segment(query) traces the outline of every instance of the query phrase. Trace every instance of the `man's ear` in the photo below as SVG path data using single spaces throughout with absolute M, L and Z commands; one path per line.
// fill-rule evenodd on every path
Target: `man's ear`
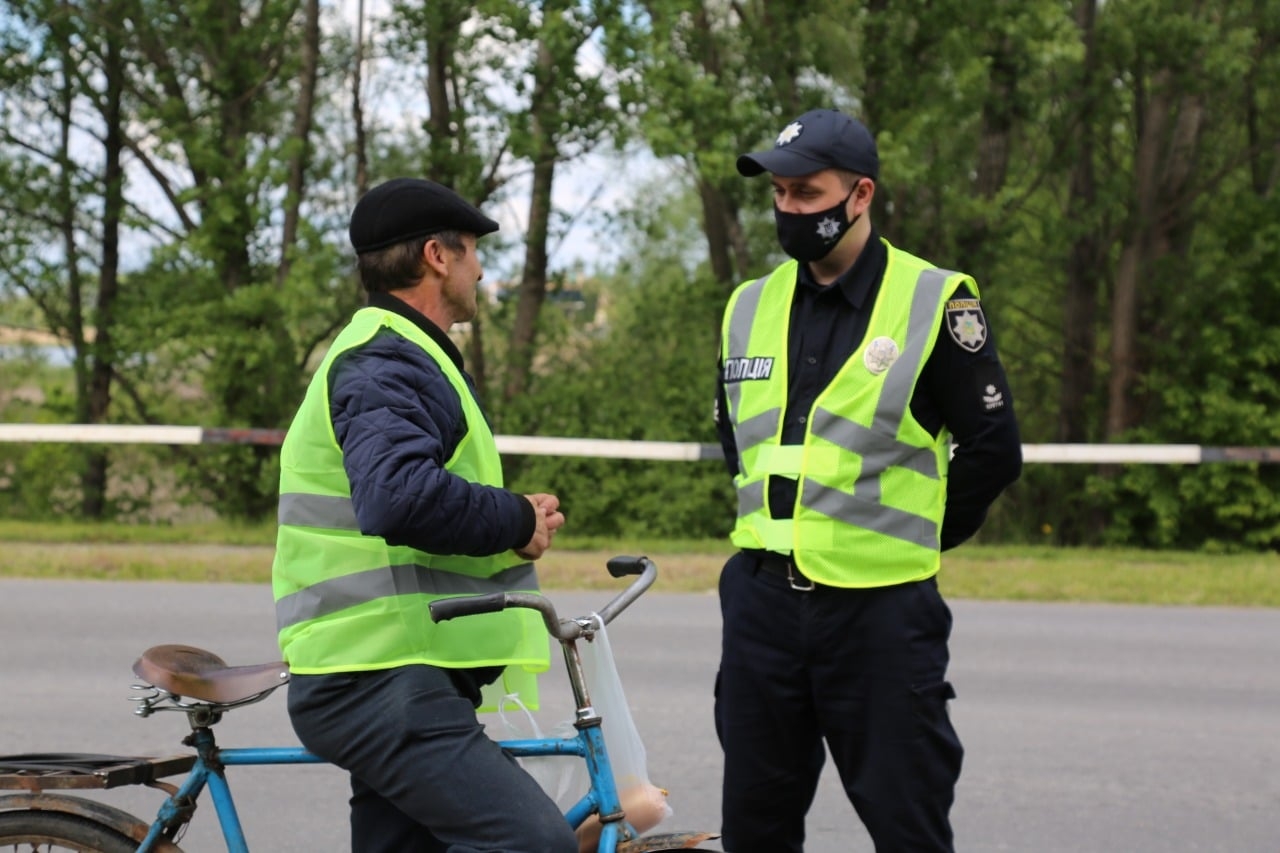
M 428 239 L 424 245 L 423 250 L 423 259 L 429 267 L 442 277 L 447 276 L 449 265 L 447 249 L 438 241 L 434 239 Z

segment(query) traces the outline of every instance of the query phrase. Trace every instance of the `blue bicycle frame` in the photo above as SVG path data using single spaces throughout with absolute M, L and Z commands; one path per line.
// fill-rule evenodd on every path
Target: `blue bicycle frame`
M 138 847 L 139 853 L 148 853 L 162 840 L 168 827 L 188 822 L 193 805 L 206 787 L 213 802 L 228 853 L 250 853 L 230 787 L 223 769 L 230 766 L 251 766 L 326 763 L 302 747 L 218 748 L 211 728 L 201 727 L 193 731 L 192 743 L 198 751 L 195 764 L 178 790 L 162 804 L 148 834 Z M 602 827 L 598 850 L 613 851 L 620 842 L 637 837 L 634 829 L 621 818 L 621 807 L 598 717 L 587 717 L 581 722 L 578 734 L 574 737 L 501 740 L 502 748 L 515 757 L 563 756 L 580 758 L 587 763 L 590 781 L 589 790 L 564 814 L 567 821 L 576 830 L 592 813 L 601 815 Z
M 531 757 L 565 755 L 578 756 L 586 761 L 590 780 L 589 791 L 564 813 L 566 819 L 575 830 L 593 813 L 599 813 L 602 823 L 602 834 L 597 849 L 602 852 L 613 851 L 621 841 L 636 838 L 637 834 L 628 822 L 621 818 L 622 810 L 598 717 L 579 728 L 578 736 L 570 738 L 541 738 L 506 740 L 500 742 L 505 751 L 516 757 Z
M 299 747 L 274 747 L 221 749 L 217 747 L 211 729 L 203 728 L 193 731 L 193 743 L 197 750 L 196 763 L 178 790 L 162 804 L 148 834 L 138 848 L 141 853 L 152 850 L 160 842 L 167 827 L 187 821 L 196 801 L 204 789 L 208 788 L 229 853 L 250 853 L 229 785 L 222 768 L 227 766 L 256 765 L 307 764 L 325 763 L 322 759 Z

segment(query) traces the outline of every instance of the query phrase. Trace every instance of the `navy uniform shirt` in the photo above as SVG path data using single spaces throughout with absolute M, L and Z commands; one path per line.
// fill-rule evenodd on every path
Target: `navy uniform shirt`
M 955 320 L 946 314 L 938 338 L 923 370 L 909 406 L 914 417 L 935 436 L 944 426 L 949 429 L 956 446 L 949 470 L 945 516 L 940 536 L 943 551 L 971 537 L 982 525 L 991 504 L 1004 488 L 1018 478 L 1021 468 L 1021 443 L 1014 412 L 1012 396 L 989 329 L 979 347 L 973 334 L 953 331 Z M 818 396 L 863 341 L 888 258 L 887 250 L 874 229 L 856 263 L 832 285 L 817 285 L 805 264 L 800 264 L 790 323 L 788 397 L 782 430 L 783 444 L 803 444 L 806 418 Z M 796 498 L 796 481 L 783 477 L 770 477 L 768 483 L 769 507 L 774 518 L 791 517 Z M 722 382 L 718 385 L 717 429 L 731 475 L 738 473 L 738 460 Z M 973 291 L 962 285 L 952 299 L 974 299 Z M 987 321 L 980 315 L 978 320 L 985 329 Z

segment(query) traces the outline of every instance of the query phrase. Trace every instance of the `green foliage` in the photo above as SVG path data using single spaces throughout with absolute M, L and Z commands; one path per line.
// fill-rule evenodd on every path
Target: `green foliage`
M 533 393 L 512 403 L 504 414 L 504 430 L 522 434 L 649 441 L 717 443 L 712 417 L 718 332 L 723 300 L 714 281 L 686 272 L 679 257 L 667 253 L 680 246 L 679 234 L 687 233 L 687 205 L 680 195 L 664 198 L 657 187 L 643 195 L 646 205 L 631 222 L 654 238 L 637 244 L 644 247 L 620 273 L 604 281 L 605 324 L 562 344 L 557 358 L 540 375 Z M 646 536 L 687 538 L 726 535 L 734 517 L 730 479 L 722 462 L 693 462 L 527 457 L 513 466 L 512 486 L 522 491 L 549 491 L 562 497 L 569 531 L 578 536 Z
M 1159 443 L 1192 443 L 1213 446 L 1280 446 L 1280 277 L 1280 198 L 1259 198 L 1237 190 L 1211 206 L 1214 234 L 1196 247 L 1202 285 L 1167 289 L 1160 301 L 1160 324 L 1163 338 L 1145 381 L 1155 401 L 1143 426 L 1132 433 L 1131 441 Z M 1197 467 L 1135 466 L 1094 478 L 1093 496 L 1109 513 L 1106 541 L 1162 547 L 1204 546 L 1221 550 L 1280 549 L 1280 467 L 1222 463 Z
M 1136 0 L 1098 4 L 1091 35 L 1059 0 L 905 0 L 893 3 L 675 0 L 402 0 L 365 32 L 361 134 L 351 124 L 353 36 L 327 4 L 316 131 L 305 146 L 293 131 L 304 62 L 300 0 L 66 3 L 14 0 L 0 14 L 0 213 L 0 316 L 74 340 L 75 374 L 5 359 L 0 414 L 9 421 L 68 422 L 88 411 L 90 371 L 107 367 L 113 376 L 104 422 L 284 426 L 326 340 L 359 300 L 344 231 L 360 168 L 351 152 L 360 144 L 371 176 L 431 174 L 476 200 L 517 204 L 531 166 L 555 160 L 557 181 L 603 138 L 656 155 L 655 185 L 621 188 L 612 172 L 591 176 L 610 198 L 616 265 L 585 281 L 551 265 L 550 293 L 582 290 L 588 307 L 573 313 L 551 299 L 540 317 L 528 394 L 501 401 L 513 302 L 480 315 L 493 415 L 502 432 L 714 443 L 710 414 L 718 314 L 730 284 L 764 271 L 776 257 L 766 179 L 742 180 L 734 166 L 738 154 L 768 145 L 783 121 L 811 106 L 837 106 L 863 117 L 878 135 L 882 168 L 872 215 L 879 230 L 904 249 L 976 276 L 1012 386 L 1026 442 L 1053 442 L 1065 422 L 1096 440 L 1279 446 L 1280 260 L 1280 7 L 1275 0 Z M 982 541 L 1134 543 L 1149 547 L 1278 548 L 1278 466 L 1223 463 L 1200 466 L 1028 466 L 1023 479 L 993 510 Z M 722 464 L 529 457 L 509 460 L 517 487 L 561 492 L 576 533 L 722 535 L 733 515 Z M 242 518 L 268 513 L 275 487 L 274 450 L 226 447 L 185 450 L 112 448 L 109 512 L 151 519 L 187 502 Z M 0 447 L 0 505 L 18 516 L 77 511 L 88 450 L 34 445 Z M 108 245 L 106 145 L 118 129 L 126 163 L 122 241 Z M 1126 390 L 1128 434 L 1113 436 L 1112 343 L 1132 333 L 1136 384 Z M 292 154 L 311 153 L 297 244 L 281 246 L 282 205 Z M 1139 257 L 1136 323 L 1113 311 L 1123 258 Z M 504 221 L 503 232 L 485 241 L 492 271 L 530 240 Z M 1076 320 L 1086 339 L 1068 363 L 1062 329 Z M 119 298 L 105 304 L 111 257 L 119 251 Z M 123 85 L 119 123 L 107 108 L 111 83 Z M 551 243 L 569 220 L 553 209 Z M 1066 297 L 1091 295 L 1093 314 Z M 427 90 L 432 114 L 412 100 Z M 114 49 L 128 71 L 112 75 Z
M 76 512 L 79 499 L 76 478 L 81 463 L 80 449 L 74 446 L 46 444 L 0 444 L 0 511 L 6 518 L 29 519 L 47 518 Z

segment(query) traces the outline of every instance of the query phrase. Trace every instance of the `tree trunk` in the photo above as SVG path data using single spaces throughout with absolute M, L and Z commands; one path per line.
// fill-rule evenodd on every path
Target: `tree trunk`
M 731 290 L 739 277 L 735 269 L 731 233 L 736 217 L 725 195 L 700 174 L 696 180 L 702 207 L 704 232 L 707 239 L 712 274 L 716 281 L 725 287 L 726 291 Z
M 303 69 L 298 100 L 295 106 L 291 138 L 296 147 L 289 159 L 280 261 L 277 270 L 277 286 L 283 286 L 290 272 L 300 221 L 300 211 L 306 188 L 306 175 L 311 153 L 310 139 L 318 74 L 320 45 L 320 0 L 306 0 L 302 52 Z
M 217 83 L 212 92 L 217 103 L 219 134 L 216 143 L 220 148 L 212 176 L 214 184 L 199 188 L 207 193 L 202 206 L 205 225 L 212 225 L 211 238 L 216 249 L 215 261 L 226 292 L 231 293 L 252 282 L 253 274 L 249 245 L 255 225 L 248 185 L 248 148 L 250 144 L 253 104 L 256 92 L 262 83 L 255 75 L 262 72 L 244 62 L 207 52 L 204 58 L 212 67 L 212 76 Z M 228 44 L 236 44 L 243 39 L 240 2 L 220 6 L 223 14 L 215 20 Z
M 361 86 L 364 63 L 364 33 L 365 5 L 364 0 L 357 0 L 357 22 L 355 52 L 352 76 L 352 117 L 354 140 L 353 144 L 355 161 L 355 190 L 357 198 L 363 195 L 368 187 L 368 161 L 366 131 L 363 113 Z
M 1149 267 L 1152 234 L 1159 200 L 1160 153 L 1173 106 L 1168 90 L 1171 73 L 1163 69 L 1155 75 L 1153 94 L 1141 113 L 1134 165 L 1135 171 L 1133 205 L 1127 237 L 1121 251 L 1112 298 L 1111 317 L 1110 375 L 1105 433 L 1107 440 L 1114 440 L 1132 425 L 1137 405 L 1132 396 L 1139 374 L 1138 317 L 1139 292 Z
M 426 120 L 428 132 L 428 167 L 431 179 L 462 192 L 456 154 L 456 139 L 460 123 L 455 120 L 454 103 L 450 96 L 452 73 L 458 28 L 462 22 L 453 2 L 440 2 L 425 7 L 428 17 L 426 69 L 427 77 L 425 82 L 429 113 Z
M 993 37 L 997 40 L 987 52 L 991 70 L 982 116 L 982 129 L 978 144 L 976 172 L 972 190 L 978 197 L 990 203 L 1003 188 L 1007 177 L 1011 139 L 1017 118 L 1016 114 L 1019 83 L 1019 58 L 1016 53 L 1017 49 L 1007 34 L 997 32 Z M 981 283 L 990 271 L 993 251 L 990 214 L 986 212 L 961 225 L 957 239 L 957 265 L 971 274 Z
M 471 375 L 478 399 L 483 403 L 487 397 L 488 387 L 487 364 L 484 349 L 484 310 L 480 309 L 470 324 L 470 331 L 466 343 L 466 360 L 467 372 Z
M 534 115 L 533 130 L 539 141 L 537 148 L 541 151 L 534 164 L 524 265 L 518 291 L 516 314 L 512 330 L 503 398 L 507 402 L 524 392 L 528 385 L 540 312 L 546 296 L 548 260 L 547 247 L 556 157 L 554 140 L 550 138 L 551 131 Z
M 1112 313 L 1112 373 L 1109 386 L 1106 438 L 1112 441 L 1142 421 L 1143 401 L 1134 392 L 1142 369 L 1145 341 L 1159 336 L 1160 317 L 1151 316 L 1143 297 L 1142 283 L 1157 274 L 1162 260 L 1185 251 L 1194 223 L 1190 213 L 1195 201 L 1190 185 L 1205 117 L 1202 97 L 1193 93 L 1174 98 L 1173 75 L 1167 68 L 1154 75 L 1154 94 L 1143 114 L 1135 161 L 1135 215 L 1128 240 L 1122 251 L 1116 281 Z
M 552 193 L 557 163 L 561 157 L 559 127 L 565 116 L 561 109 L 559 87 L 580 45 L 587 36 L 585 29 L 571 34 L 559 28 L 567 5 L 561 0 L 542 5 L 542 22 L 531 76 L 534 82 L 529 109 L 530 158 L 533 164 L 528 223 L 525 239 L 525 259 L 518 289 L 515 319 L 511 330 L 502 400 L 508 402 L 525 392 L 530 383 L 540 314 L 546 297 L 548 280 L 548 245 L 553 204 Z
M 1098 283 L 1103 276 L 1100 234 L 1092 226 L 1074 240 L 1067 260 L 1062 367 L 1057 438 L 1059 442 L 1080 443 L 1089 441 L 1087 403 L 1094 389 L 1095 375 L 1094 363 L 1098 304 Z M 1096 0 L 1080 0 L 1075 11 L 1085 52 L 1079 88 L 1087 94 L 1081 105 L 1077 123 L 1077 153 L 1064 215 L 1070 218 L 1073 212 L 1096 210 L 1097 187 L 1094 167 L 1096 124 L 1092 116 L 1096 95 L 1098 57 L 1096 47 Z
M 882 129 L 887 108 L 881 100 L 886 81 L 894 79 L 893 57 L 889 55 L 887 18 L 889 11 L 888 0 L 867 0 L 863 31 L 864 52 L 861 58 L 863 67 L 863 113 L 861 118 L 873 135 Z M 893 188 L 891 183 L 877 179 L 870 215 L 872 222 L 882 235 L 895 239 L 894 213 L 902 207 L 893 203 Z
M 108 420 L 114 364 L 113 330 L 115 305 L 119 291 L 120 226 L 125 208 L 122 156 L 124 148 L 122 97 L 126 69 L 117 34 L 107 30 L 104 72 L 106 87 L 103 115 L 105 132 L 104 143 L 104 184 L 102 256 L 94 321 L 95 333 L 92 351 L 87 423 L 102 423 Z M 108 451 L 104 448 L 89 452 L 82 480 L 82 512 L 86 518 L 101 519 L 105 513 L 109 458 Z

